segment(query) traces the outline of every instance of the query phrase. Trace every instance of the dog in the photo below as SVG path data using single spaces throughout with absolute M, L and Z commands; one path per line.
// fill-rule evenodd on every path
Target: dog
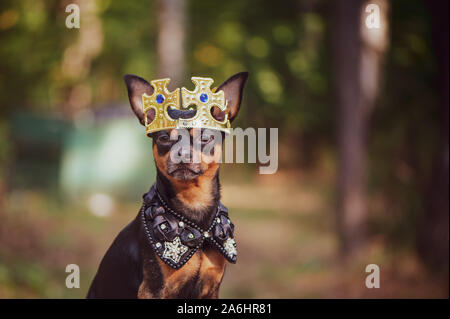
M 220 157 L 222 150 L 221 141 L 214 145 L 212 154 L 202 154 L 202 162 L 175 163 L 169 154 L 175 142 L 171 137 L 176 128 L 147 133 L 153 141 L 152 147 L 157 172 L 156 181 L 150 189 L 143 197 L 143 205 L 136 218 L 119 233 L 103 258 L 86 297 L 89 298 L 218 298 L 219 288 L 223 278 L 227 261 L 235 262 L 236 258 L 235 244 L 233 236 L 234 226 L 230 221 L 226 207 L 220 203 L 221 189 L 219 178 L 220 163 L 206 159 L 211 156 Z M 237 117 L 241 104 L 244 86 L 248 76 L 248 72 L 241 72 L 231 77 L 212 92 L 223 94 L 226 101 L 224 111 L 215 105 L 211 109 L 211 115 L 218 121 L 223 121 L 225 117 L 231 122 Z M 156 89 L 145 80 L 135 75 L 125 75 L 124 79 L 127 87 L 131 108 L 141 124 L 145 125 L 155 120 L 156 113 L 154 109 L 144 113 L 143 96 L 153 96 Z M 196 110 L 180 110 L 168 108 L 171 118 L 183 119 L 192 117 Z M 204 150 L 193 147 L 194 139 L 193 129 L 190 129 L 190 155 Z M 208 136 L 204 137 L 205 129 L 201 129 L 201 146 L 209 140 Z

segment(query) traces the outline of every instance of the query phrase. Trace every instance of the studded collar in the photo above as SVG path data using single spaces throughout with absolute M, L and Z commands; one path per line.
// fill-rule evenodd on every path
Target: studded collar
M 228 215 L 228 209 L 220 203 L 217 208 L 216 214 L 213 221 L 207 229 L 203 229 L 192 221 L 170 208 L 153 185 L 148 193 L 144 194 L 144 202 L 141 209 L 141 216 L 143 223 L 145 232 L 150 244 L 161 260 L 171 267 L 177 269 L 181 268 L 204 243 L 208 241 L 231 263 L 235 263 L 237 254 L 236 245 L 234 238 L 234 226 Z

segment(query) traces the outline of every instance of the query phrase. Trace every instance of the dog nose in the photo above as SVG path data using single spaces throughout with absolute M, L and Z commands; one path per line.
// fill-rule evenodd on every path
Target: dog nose
M 184 148 L 180 148 L 180 151 L 179 149 L 178 154 L 182 161 L 183 162 L 185 163 L 190 161 L 191 153 L 191 151 Z

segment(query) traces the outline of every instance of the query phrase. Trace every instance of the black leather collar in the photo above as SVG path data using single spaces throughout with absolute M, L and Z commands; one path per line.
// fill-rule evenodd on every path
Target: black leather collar
M 181 268 L 203 244 L 206 241 L 211 242 L 229 262 L 235 263 L 237 254 L 236 247 L 236 243 L 234 239 L 234 226 L 228 215 L 228 210 L 223 204 L 219 203 L 214 219 L 208 229 L 203 229 L 182 215 L 176 212 L 168 206 L 156 189 L 154 184 L 148 193 L 144 194 L 144 202 L 141 209 L 141 215 L 145 232 L 150 243 L 156 253 L 166 264 L 175 269 Z

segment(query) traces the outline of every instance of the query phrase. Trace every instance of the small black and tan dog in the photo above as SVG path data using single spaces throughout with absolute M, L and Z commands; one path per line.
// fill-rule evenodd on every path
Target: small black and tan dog
M 119 233 L 102 260 L 88 293 L 87 298 L 218 298 L 218 291 L 225 271 L 226 261 L 236 262 L 233 234 L 234 227 L 228 216 L 227 210 L 220 202 L 219 162 L 210 160 L 197 163 L 174 163 L 169 155 L 171 147 L 176 142 L 170 138 L 173 130 L 162 130 L 148 135 L 153 139 L 153 152 L 157 170 L 156 182 L 144 196 L 144 203 L 137 217 Z M 243 72 L 231 77 L 217 88 L 216 92 L 224 91 L 227 102 L 226 114 L 215 106 L 212 112 L 213 117 L 221 121 L 227 113 L 230 122 L 236 118 L 241 104 L 243 88 L 249 73 Z M 154 88 L 142 78 L 132 75 L 125 75 L 125 80 L 132 109 L 142 124 L 153 121 L 156 112 L 143 113 L 142 94 L 150 96 L 154 93 Z M 182 118 L 190 117 L 195 110 L 177 111 L 170 116 Z M 217 142 L 209 156 L 221 155 L 222 144 Z M 197 151 L 192 146 L 193 141 L 191 129 L 191 153 Z M 202 145 L 210 139 L 200 136 Z M 203 153 L 202 159 L 206 158 Z

